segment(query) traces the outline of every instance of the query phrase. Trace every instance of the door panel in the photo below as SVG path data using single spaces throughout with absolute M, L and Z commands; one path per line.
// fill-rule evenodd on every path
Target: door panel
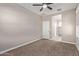
M 43 38 L 49 39 L 50 37 L 50 22 L 48 21 L 43 21 L 43 26 L 42 24 L 43 30 Z

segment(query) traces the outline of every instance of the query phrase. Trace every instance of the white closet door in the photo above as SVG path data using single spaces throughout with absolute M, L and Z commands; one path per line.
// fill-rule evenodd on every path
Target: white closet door
M 50 39 L 50 22 L 48 21 L 43 21 L 43 26 L 42 24 L 43 32 L 43 38 Z

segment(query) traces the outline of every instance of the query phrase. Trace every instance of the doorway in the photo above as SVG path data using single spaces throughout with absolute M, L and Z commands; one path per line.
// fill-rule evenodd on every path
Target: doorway
M 52 16 L 50 20 L 44 20 L 42 24 L 43 31 L 42 29 L 43 33 L 42 31 L 43 37 L 44 38 L 53 40 L 60 41 L 62 40 L 62 14 L 57 14 L 59 15 Z
M 51 25 L 52 38 L 50 38 L 57 41 L 61 41 L 62 37 L 62 14 L 57 14 L 59 15 L 52 16 L 51 23 L 52 27 Z

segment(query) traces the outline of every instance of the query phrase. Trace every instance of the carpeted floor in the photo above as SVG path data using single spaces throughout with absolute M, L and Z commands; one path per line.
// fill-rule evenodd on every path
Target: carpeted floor
M 39 40 L 30 44 L 26 45 L 16 49 L 12 50 L 1 55 L 2 56 L 78 56 L 78 54 L 79 56 L 78 51 L 75 45 L 73 44 L 64 43 L 51 40 L 47 40 L 43 39 L 44 40 Z

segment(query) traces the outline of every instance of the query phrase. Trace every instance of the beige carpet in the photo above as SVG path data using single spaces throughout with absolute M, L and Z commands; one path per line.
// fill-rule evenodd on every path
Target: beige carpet
M 35 42 L 24 46 L 13 50 L 5 53 L 0 56 L 78 56 L 78 51 L 75 45 L 74 44 L 70 44 L 66 43 L 58 42 L 52 40 L 48 40 L 42 39 L 44 40 L 39 40 Z

